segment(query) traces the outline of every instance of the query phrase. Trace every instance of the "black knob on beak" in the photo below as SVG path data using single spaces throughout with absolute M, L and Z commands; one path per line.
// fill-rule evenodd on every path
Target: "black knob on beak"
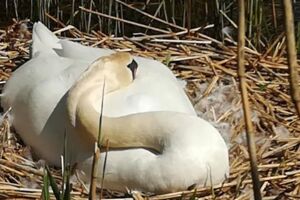
M 138 67 L 138 65 L 135 60 L 131 60 L 133 61 L 128 65 L 126 66 L 131 70 L 133 79 L 134 80 L 136 76 L 136 72 Z

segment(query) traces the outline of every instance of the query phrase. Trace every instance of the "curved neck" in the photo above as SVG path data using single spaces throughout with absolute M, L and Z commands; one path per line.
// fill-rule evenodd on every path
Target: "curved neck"
M 102 91 L 104 80 L 104 75 L 96 76 L 95 69 L 94 71 L 92 67 L 89 67 L 81 76 L 79 80 L 71 87 L 68 93 L 67 100 L 67 110 L 68 116 L 70 119 L 71 124 L 75 127 L 76 115 L 80 98 L 88 91 L 92 88 L 99 87 L 99 92 L 94 93 L 97 94 Z M 98 74 L 102 74 L 104 73 L 100 73 Z M 104 69 L 100 70 L 103 71 L 103 70 Z
M 157 117 L 157 115 L 150 115 L 154 113 L 144 114 L 130 115 L 122 117 L 112 118 L 103 116 L 102 122 L 101 133 L 101 144 L 104 145 L 108 139 L 109 143 L 109 148 L 115 149 L 126 148 L 143 148 L 151 150 L 158 153 L 162 152 L 164 144 L 163 142 L 166 135 L 162 134 L 161 126 Z M 86 137 L 85 140 L 93 145 L 98 138 L 99 131 L 99 127 L 100 113 L 91 105 L 84 101 L 89 100 L 93 97 L 86 95 L 82 98 L 81 98 L 78 105 L 78 109 L 76 115 L 76 127 L 77 131 L 84 137 Z M 141 119 L 143 121 L 141 124 Z M 100 106 L 100 102 L 98 105 Z
M 70 90 L 67 99 L 67 109 L 71 124 L 74 130 L 87 145 L 92 147 L 98 138 L 100 114 L 101 112 L 101 102 L 104 95 L 117 89 L 115 86 L 114 88 L 105 86 L 104 94 L 102 94 L 104 81 L 104 77 L 100 78 L 92 75 L 90 71 L 86 71 L 80 79 Z M 129 116 L 115 118 L 103 117 L 101 132 L 101 143 L 104 144 L 108 139 L 110 148 L 143 148 L 152 150 L 156 152 L 162 152 L 163 147 L 162 140 L 157 120 L 149 115 L 145 118 L 139 119 L 139 117 L 131 117 Z M 90 78 L 98 79 L 91 84 Z M 140 120 L 145 121 L 142 124 Z

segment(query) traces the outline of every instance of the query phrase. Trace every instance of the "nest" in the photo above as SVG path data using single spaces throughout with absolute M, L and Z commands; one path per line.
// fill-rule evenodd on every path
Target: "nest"
M 61 22 L 60 25 L 64 28 L 57 31 L 61 36 L 69 36 L 71 40 L 75 40 L 85 45 L 116 50 L 126 50 L 135 55 L 154 58 L 166 64 L 178 78 L 182 79 L 186 85 L 186 90 L 199 115 L 213 124 L 218 128 L 228 144 L 230 155 L 230 174 L 227 180 L 219 186 L 202 188 L 161 195 L 146 197 L 134 194 L 132 198 L 171 199 L 200 197 L 204 199 L 249 199 L 253 198 L 251 174 L 245 132 L 245 126 L 237 73 L 237 49 L 236 42 L 229 38 L 223 43 L 200 33 L 203 28 L 199 28 L 173 33 L 168 33 L 157 35 L 137 35 L 131 38 L 108 36 L 100 32 L 93 31 L 89 34 L 83 33 L 71 26 L 66 27 Z M 299 136 L 300 124 L 290 94 L 285 44 L 285 38 L 282 33 L 269 48 L 263 53 L 247 47 L 245 56 L 246 74 L 248 89 L 248 94 L 251 104 L 252 121 L 254 126 L 257 149 L 258 168 L 261 184 L 261 192 L 264 199 L 295 199 L 300 198 L 300 177 Z M 24 198 L 33 199 L 40 198 L 44 171 L 41 164 L 31 159 L 30 149 L 26 147 L 13 131 L 7 117 L 1 117 L 2 122 L 0 136 L 0 198 Z M 29 59 L 30 33 L 24 26 L 22 22 L 16 22 L 5 30 L 0 30 L 0 80 L 4 81 L 8 79 L 12 71 Z M 81 199 L 87 197 L 87 193 L 80 184 L 74 184 L 71 194 L 72 199 Z M 124 195 L 106 190 L 104 198 L 110 198 L 119 197 Z M 61 182 L 61 172 L 56 169 L 51 169 L 57 182 Z

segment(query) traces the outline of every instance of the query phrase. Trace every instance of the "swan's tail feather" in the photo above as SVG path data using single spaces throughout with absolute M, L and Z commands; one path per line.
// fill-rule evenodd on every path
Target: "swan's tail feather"
M 53 49 L 60 49 L 61 47 L 60 43 L 59 45 L 59 40 L 43 23 L 39 22 L 36 22 L 33 27 L 32 41 L 31 53 L 31 57 L 35 57 L 38 53 L 43 52 L 53 52 Z

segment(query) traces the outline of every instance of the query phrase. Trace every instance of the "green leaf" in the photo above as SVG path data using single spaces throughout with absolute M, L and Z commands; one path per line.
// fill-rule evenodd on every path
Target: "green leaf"
M 46 168 L 49 179 L 50 185 L 53 191 L 54 195 L 56 199 L 56 200 L 60 200 L 61 199 L 60 196 L 60 192 L 56 183 L 47 165 Z
M 259 84 L 258 86 L 260 91 L 266 91 L 267 85 L 268 84 Z
M 43 200 L 48 200 L 50 199 L 49 188 L 49 180 L 47 171 L 44 170 L 43 185 L 42 192 L 42 196 Z
M 70 200 L 70 196 L 72 195 L 70 195 L 72 188 L 72 184 L 70 184 L 70 176 L 71 172 L 70 165 L 68 165 L 65 170 L 64 173 L 65 191 L 64 189 L 63 194 L 63 200 Z
M 63 200 L 70 200 L 71 194 L 70 196 L 72 189 L 72 184 L 70 184 L 70 178 L 68 178 L 66 184 L 66 188 L 64 192 L 64 195 Z
M 169 53 L 162 62 L 164 62 L 162 63 L 169 67 L 169 65 L 171 61 L 171 56 Z

